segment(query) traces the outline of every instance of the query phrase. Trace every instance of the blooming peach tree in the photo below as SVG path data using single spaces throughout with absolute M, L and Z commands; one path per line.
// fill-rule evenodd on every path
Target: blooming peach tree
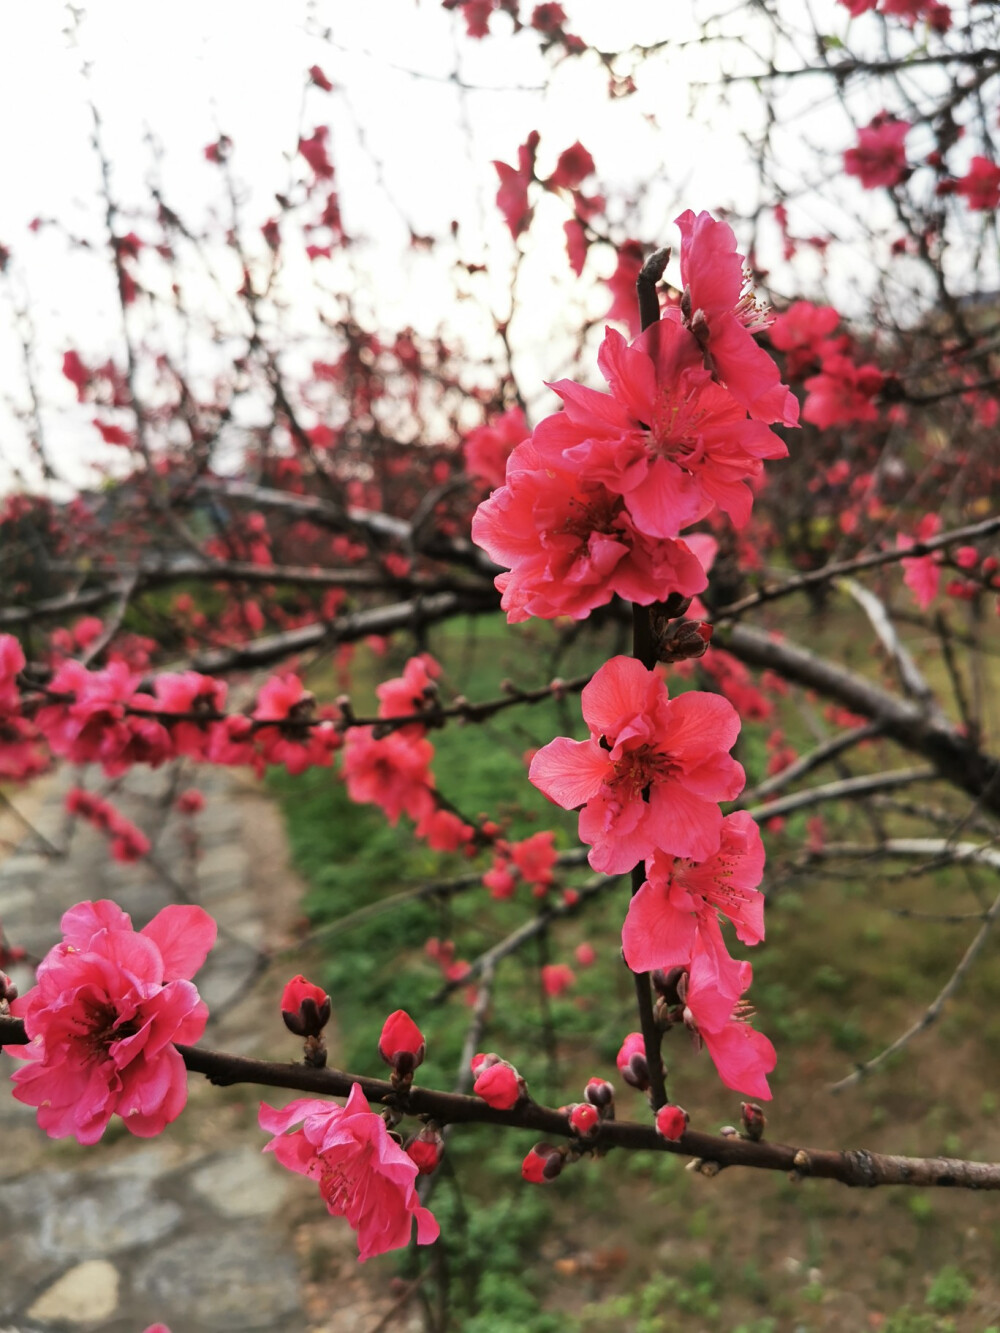
M 320 768 L 400 831 L 469 871 L 448 885 L 523 904 L 523 924 L 470 961 L 438 938 L 428 945 L 448 991 L 471 1000 L 470 1043 L 454 1090 L 420 1084 L 417 1073 L 434 1039 L 434 1012 L 389 1014 L 377 1049 L 390 1077 L 334 1068 L 324 1038 L 332 997 L 300 974 L 273 1001 L 303 1051 L 300 1064 L 252 1060 L 199 1045 L 208 1015 L 194 980 L 214 941 L 215 922 L 197 905 L 168 906 L 137 930 L 119 905 L 80 894 L 49 953 L 35 961 L 4 939 L 0 965 L 33 972 L 24 987 L 0 973 L 0 1033 L 13 1063 L 13 1090 L 49 1136 L 96 1144 L 116 1114 L 134 1136 L 159 1135 L 184 1111 L 189 1073 L 307 1094 L 259 1117 L 277 1162 L 316 1183 L 326 1207 L 356 1230 L 360 1259 L 439 1237 L 427 1196 L 453 1127 L 476 1123 L 529 1135 L 523 1181 L 549 1185 L 569 1166 L 611 1150 L 682 1153 L 706 1176 L 737 1165 L 847 1183 L 1000 1187 L 1000 1165 L 773 1143 L 762 1110 L 780 1054 L 752 1008 L 753 966 L 729 950 L 764 942 L 765 834 L 780 840 L 784 816 L 810 810 L 806 843 L 779 851 L 782 865 L 877 855 L 996 867 L 1000 782 L 981 666 L 1000 587 L 996 517 L 987 498 L 999 479 L 995 300 L 962 289 L 949 256 L 1000 204 L 1000 173 L 980 121 L 985 85 L 1000 72 L 984 18 L 955 25 L 946 4 L 843 3 L 842 18 L 889 34 L 888 56 L 828 42 L 826 62 L 795 67 L 844 91 L 859 74 L 910 79 L 908 105 L 870 117 L 838 151 L 838 186 L 877 194 L 894 220 L 881 238 L 887 289 L 911 274 L 937 295 L 904 322 L 876 290 L 870 320 L 849 321 L 836 304 L 839 237 L 802 235 L 805 214 L 776 182 L 772 144 L 760 141 L 763 203 L 747 226 L 708 210 L 680 212 L 673 237 L 624 232 L 584 145 L 548 145 L 535 131 L 496 166 L 496 203 L 520 262 L 543 197 L 563 207 L 567 266 L 575 281 L 603 282 L 606 329 L 580 337 L 576 377 L 552 381 L 558 410 L 534 413 L 512 370 L 509 320 L 492 328 L 504 362 L 485 389 L 456 343 L 407 328 L 375 331 L 355 315 L 348 282 L 324 352 L 301 377 L 288 372 L 272 329 L 284 256 L 298 241 L 315 269 L 349 251 L 327 125 L 298 137 L 296 187 L 254 234 L 239 212 L 227 136 L 205 149 L 234 206 L 225 244 L 238 261 L 243 345 L 225 372 L 203 383 L 155 343 L 138 313 L 154 301 L 155 264 L 182 265 L 189 234 L 165 199 L 130 231 L 104 171 L 108 255 L 120 303 L 122 348 L 110 361 L 67 348 L 61 368 L 99 439 L 117 455 L 105 489 L 57 497 L 38 415 L 25 418 L 39 478 L 0 499 L 0 778 L 12 792 L 58 764 L 89 765 L 109 780 L 170 762 L 302 773 Z M 621 1029 L 616 1079 L 647 1096 L 639 1118 L 622 1117 L 612 1072 L 596 1062 L 578 1101 L 541 1105 L 498 1037 L 485 1041 L 494 969 L 531 939 L 550 938 L 598 899 L 616 901 L 624 965 L 633 975 L 635 1018 Z M 578 819 L 578 847 L 550 827 L 517 839 L 503 810 L 471 811 L 436 775 L 434 732 L 556 700 L 569 724 L 529 757 L 525 781 Z M 555 642 L 589 633 L 590 669 L 473 700 L 453 689 L 427 643 L 428 628 L 458 617 L 505 614 L 508 624 L 549 621 Z M 600 53 L 573 33 L 562 5 L 446 1 L 466 42 L 529 37 L 552 62 L 602 62 L 615 100 L 631 98 L 660 47 Z M 771 613 L 801 595 L 820 608 L 836 595 L 857 609 L 881 676 L 807 649 Z M 920 781 L 943 791 L 915 816 L 937 836 L 890 837 L 875 820 L 870 844 L 837 844 L 824 819 L 843 802 L 884 800 Z M 738 1126 L 714 1134 L 663 1063 L 662 1042 L 684 1030 L 742 1101 Z M 126 863 L 150 855 L 149 841 L 105 793 L 77 785 L 66 809 L 108 837 L 108 855 Z M 403 670 L 379 682 L 371 716 L 355 708 L 354 646 L 406 642 Z M 793 691 L 827 709 L 814 747 L 800 752 L 777 725 L 778 706 Z M 239 397 L 252 391 L 269 409 L 232 467 L 217 448 Z M 802 254 L 825 274 L 801 299 L 767 294 L 767 247 L 789 283 Z M 953 697 L 929 685 L 899 627 L 935 635 Z M 542 962 L 543 994 L 571 994 L 594 949 L 583 943 L 574 959 Z M 781 31 L 760 68 L 729 75 L 777 90 L 795 77 Z M 341 693 L 317 698 L 307 668 L 320 649 L 332 652 Z M 756 727 L 766 770 L 749 790 L 736 747 Z M 803 780 L 860 752 L 874 762 L 818 786 Z M 975 73 L 942 92 L 918 62 Z M 318 64 L 306 76 L 308 98 L 337 96 Z M 921 761 L 921 768 L 891 768 L 888 745 Z M 669 240 L 678 248 L 677 287 L 666 284 Z M 195 787 L 179 798 L 192 819 L 204 803 Z

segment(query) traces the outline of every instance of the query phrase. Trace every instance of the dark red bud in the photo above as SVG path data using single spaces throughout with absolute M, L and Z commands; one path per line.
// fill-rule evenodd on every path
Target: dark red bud
M 755 1142 L 762 1140 L 766 1125 L 766 1118 L 760 1106 L 754 1103 L 745 1102 L 741 1104 L 741 1119 L 744 1136 Z
M 437 1129 L 427 1126 L 407 1143 L 405 1151 L 418 1166 L 418 1174 L 429 1175 L 436 1170 L 442 1159 L 445 1145 L 444 1138 Z
M 680 1139 L 685 1131 L 689 1122 L 689 1114 L 681 1107 L 674 1104 L 667 1104 L 660 1108 L 656 1115 L 655 1125 L 658 1133 L 669 1141 L 676 1141 Z
M 331 1004 L 329 996 L 319 987 L 307 981 L 302 975 L 298 975 L 285 986 L 281 1001 L 282 1017 L 289 1030 L 299 1037 L 318 1037 L 331 1016 Z
M 423 1062 L 426 1046 L 424 1036 L 411 1017 L 404 1010 L 397 1010 L 385 1021 L 379 1041 L 378 1048 L 381 1058 L 392 1067 L 397 1075 L 404 1077 L 412 1076 L 413 1071 Z
M 614 1101 L 614 1087 L 609 1081 L 593 1078 L 588 1081 L 583 1094 L 589 1103 L 602 1110 L 613 1105 Z
M 542 1184 L 551 1183 L 560 1173 L 564 1164 L 564 1156 L 561 1150 L 545 1142 L 536 1144 L 529 1152 L 522 1163 L 522 1178 L 529 1183 Z

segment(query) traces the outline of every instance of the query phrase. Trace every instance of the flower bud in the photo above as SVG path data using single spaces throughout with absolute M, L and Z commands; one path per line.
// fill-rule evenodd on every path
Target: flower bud
M 700 658 L 707 652 L 713 632 L 713 626 L 705 621 L 680 620 L 667 627 L 657 640 L 657 661 L 669 663 Z
M 601 1111 L 613 1106 L 615 1093 L 614 1086 L 608 1081 L 592 1077 L 585 1086 L 584 1095 L 589 1102 Z
M 491 1053 L 487 1055 L 477 1055 L 472 1062 L 472 1070 L 477 1075 L 472 1091 L 494 1109 L 507 1110 L 514 1106 L 526 1092 L 526 1082 L 509 1063 Z
M 392 1067 L 395 1075 L 404 1078 L 412 1077 L 413 1071 L 423 1062 L 426 1046 L 423 1035 L 411 1017 L 403 1010 L 397 1010 L 385 1021 L 378 1045 L 379 1054 L 384 1061 Z
M 641 1032 L 633 1032 L 626 1038 L 616 1058 L 616 1064 L 626 1082 L 641 1091 L 647 1091 L 650 1086 L 649 1071 L 646 1059 L 644 1039 Z
M 656 1130 L 661 1136 L 670 1141 L 678 1141 L 685 1131 L 689 1122 L 689 1115 L 683 1108 L 674 1104 L 667 1104 L 660 1108 L 656 1115 L 655 1124 Z
M 599 1123 L 600 1119 L 600 1114 L 596 1106 L 589 1102 L 574 1104 L 569 1113 L 569 1122 L 575 1132 L 582 1136 L 590 1135 Z
M 281 1001 L 282 1016 L 286 1026 L 295 1035 L 303 1037 L 318 1037 L 331 1016 L 331 1004 L 329 996 L 318 986 L 307 981 L 302 975 L 297 975 L 285 986 Z
M 665 971 L 661 969 L 654 970 L 651 974 L 651 981 L 656 992 L 665 1000 L 668 1005 L 678 1005 L 684 1002 L 686 995 L 687 969 L 675 967 Z
M 407 1154 L 416 1164 L 420 1175 L 430 1175 L 436 1170 L 442 1160 L 445 1144 L 443 1136 L 437 1129 L 427 1126 L 407 1142 L 405 1150 Z
M 744 1136 L 752 1141 L 757 1142 L 762 1139 L 766 1126 L 766 1118 L 759 1104 L 744 1101 L 741 1105 L 741 1122 Z
M 551 1183 L 560 1173 L 564 1164 L 564 1155 L 559 1149 L 550 1144 L 542 1142 L 537 1144 L 529 1151 L 522 1164 L 522 1178 L 529 1183 L 542 1184 Z

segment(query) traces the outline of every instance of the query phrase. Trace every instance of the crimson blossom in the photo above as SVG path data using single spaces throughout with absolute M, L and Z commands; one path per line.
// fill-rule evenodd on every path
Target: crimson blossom
M 190 977 L 201 967 L 216 938 L 216 924 L 200 906 L 166 906 L 137 934 L 128 915 L 111 901 L 81 902 L 67 911 L 61 921 L 64 939 L 50 950 L 37 969 L 37 985 L 10 1004 L 11 1013 L 24 1021 L 29 1045 L 4 1047 L 7 1054 L 30 1062 L 12 1075 L 15 1099 L 38 1108 L 38 1125 L 53 1138 L 72 1136 L 84 1145 L 99 1141 L 113 1113 L 121 1116 L 128 1131 L 140 1137 L 153 1137 L 178 1117 L 187 1102 L 186 1066 L 174 1043 L 193 1043 L 201 1037 L 209 1013 Z
M 582 692 L 582 712 L 592 735 L 582 743 L 560 736 L 538 751 L 531 763 L 529 779 L 550 799 L 567 810 L 580 806 L 579 836 L 592 847 L 588 859 L 594 869 L 607 874 L 623 873 L 658 850 L 701 862 L 718 850 L 723 820 L 717 802 L 734 799 L 744 787 L 743 767 L 728 755 L 741 726 L 733 705 L 715 694 L 691 691 L 671 700 L 662 678 L 633 658 L 617 655 L 602 666 Z
M 359 1260 L 409 1245 L 414 1219 L 417 1223 L 417 1244 L 431 1244 L 439 1237 L 439 1225 L 429 1210 L 421 1206 L 415 1187 L 418 1165 L 391 1137 L 382 1116 L 372 1111 L 359 1084 L 355 1083 L 345 1106 L 318 1099 L 297 1099 L 280 1110 L 261 1103 L 259 1118 L 260 1127 L 276 1136 L 263 1149 L 274 1153 L 280 1163 L 288 1169 L 316 1180 L 330 1214 L 345 1217 L 358 1236 Z M 302 1126 L 285 1134 L 294 1125 Z
M 894 186 L 903 179 L 907 168 L 904 141 L 912 125 L 882 111 L 868 125 L 859 130 L 857 146 L 844 152 L 844 165 L 846 173 L 857 177 L 865 189 Z

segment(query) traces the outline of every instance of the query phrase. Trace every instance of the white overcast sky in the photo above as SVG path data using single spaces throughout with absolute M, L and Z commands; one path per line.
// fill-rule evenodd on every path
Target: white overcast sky
M 223 130 L 235 140 L 234 173 L 248 188 L 244 217 L 258 225 L 273 211 L 272 194 L 288 187 L 298 132 L 328 122 L 347 229 L 368 236 L 373 316 L 429 328 L 445 318 L 449 279 L 428 262 L 400 265 L 406 236 L 397 205 L 419 233 L 442 234 L 457 217 L 464 259 L 490 258 L 489 294 L 501 309 L 512 252 L 495 206 L 494 157 L 511 162 L 530 129 L 542 131 L 541 171 L 577 137 L 591 150 L 608 197 L 645 199 L 663 230 L 678 207 L 754 206 L 754 177 L 740 133 L 758 105 L 748 91 L 708 124 L 690 117 L 690 80 L 711 79 L 719 72 L 714 51 L 689 50 L 660 66 L 635 97 L 610 103 L 603 93 L 606 77 L 591 61 L 568 61 L 554 72 L 529 31 L 513 37 L 505 14 L 493 18 L 497 35 L 479 43 L 466 39 L 461 14 L 443 11 L 437 0 L 177 0 L 168 6 L 125 0 L 90 0 L 76 37 L 68 36 L 68 11 L 58 0 L 4 5 L 4 40 L 0 50 L 0 240 L 15 253 L 12 288 L 30 306 L 48 443 L 61 468 L 80 481 L 90 460 L 108 457 L 60 371 L 63 350 L 104 357 L 120 350 L 115 289 L 108 260 L 71 251 L 59 231 L 26 232 L 32 217 L 57 218 L 74 234 L 102 244 L 102 220 L 88 99 L 100 109 L 116 198 L 124 211 L 149 203 L 143 184 L 150 165 L 149 133 L 161 148 L 164 193 L 180 216 L 197 228 L 223 205 L 218 172 L 203 158 L 203 148 Z M 695 13 L 734 8 L 722 0 L 563 0 L 573 30 L 600 49 L 696 36 Z M 570 279 L 561 253 L 563 212 L 549 200 L 534 224 L 537 238 L 520 290 L 525 302 L 518 334 L 528 361 L 551 341 Z M 6 301 L 0 303 L 0 392 L 23 402 L 18 350 Z M 25 460 L 19 425 L 0 409 L 0 492 Z M 838 225 L 821 200 L 806 198 L 799 209 L 800 231 Z M 824 145 L 847 146 L 849 125 L 833 102 L 824 112 Z M 318 62 L 338 89 L 331 97 L 310 88 L 302 120 L 304 72 Z M 832 31 L 844 30 L 847 14 L 830 0 L 816 0 Z M 581 288 L 591 313 L 601 314 L 607 293 Z M 584 276 L 592 281 L 613 267 L 607 253 Z M 815 113 L 816 86 L 802 91 L 802 113 Z M 449 80 L 456 70 L 474 90 L 461 95 Z

